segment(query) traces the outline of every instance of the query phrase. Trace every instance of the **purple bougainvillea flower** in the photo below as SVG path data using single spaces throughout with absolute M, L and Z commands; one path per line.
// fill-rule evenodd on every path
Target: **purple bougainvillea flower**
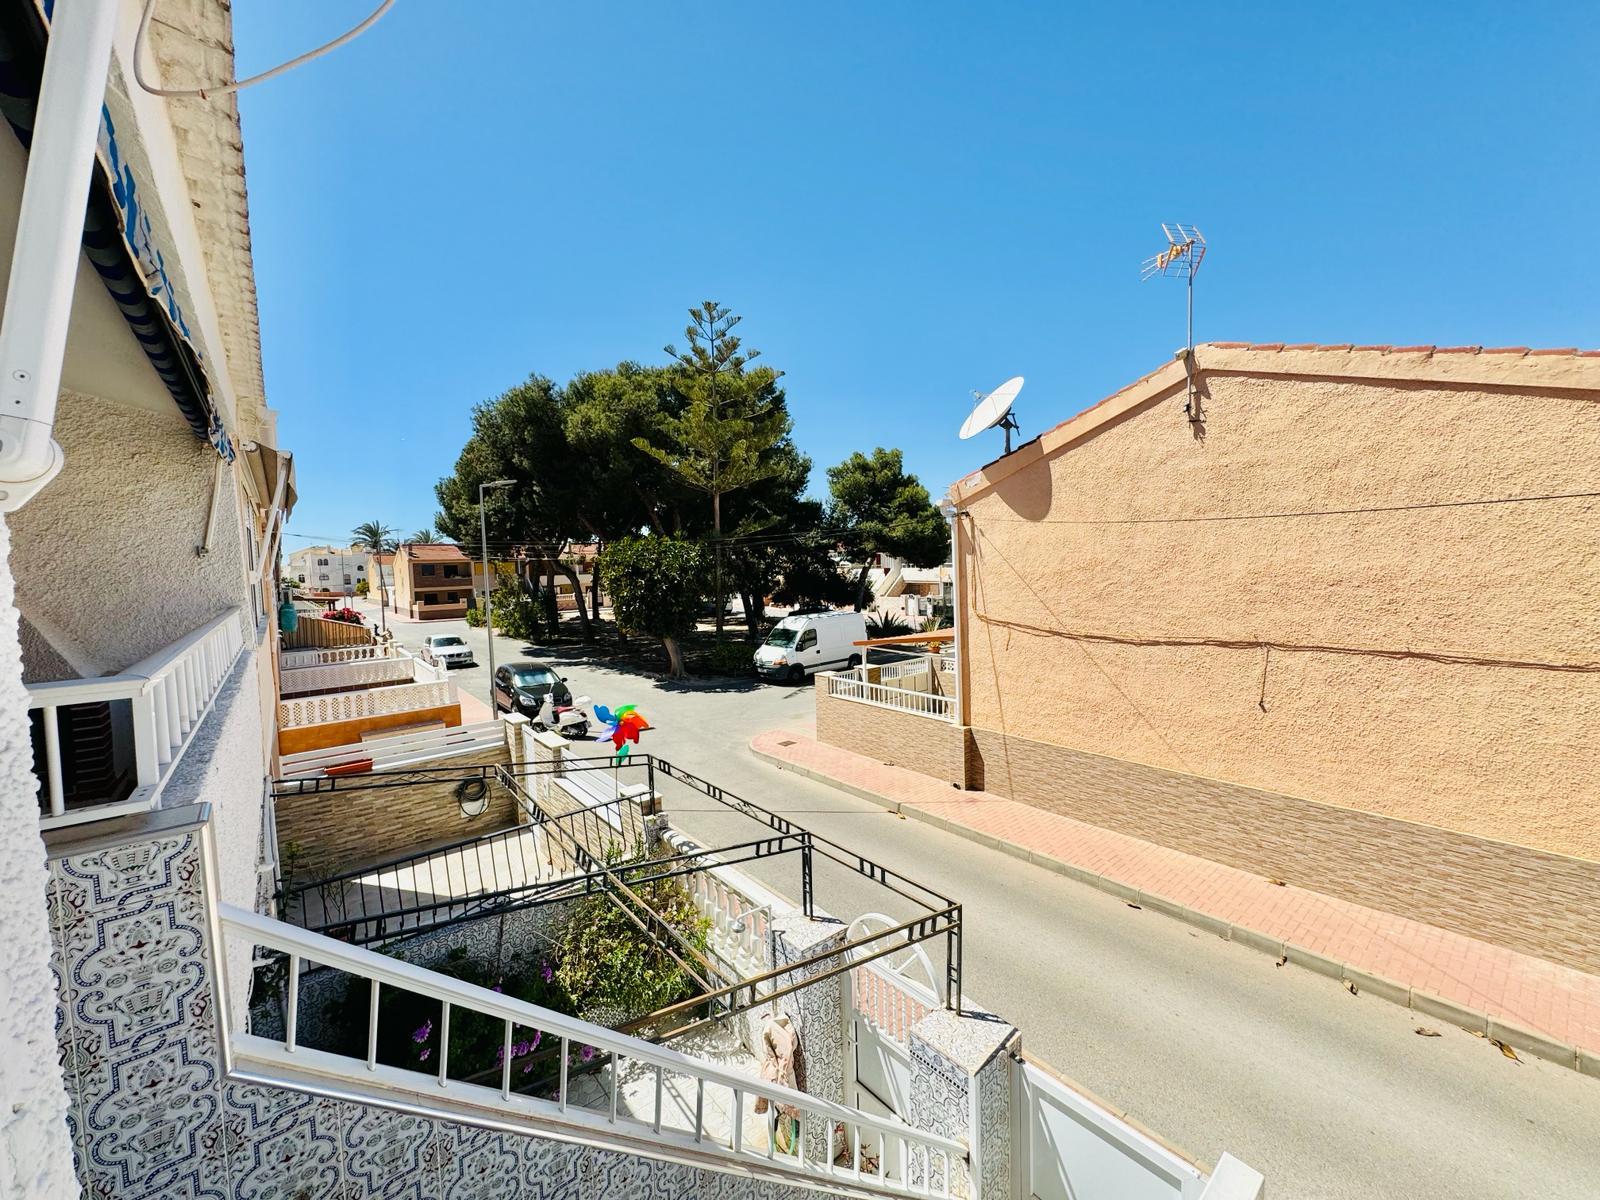
M 419 1061 L 425 1062 L 431 1057 L 431 1047 L 425 1047 L 419 1052 L 418 1057 Z
M 553 969 L 548 962 L 541 962 L 540 967 L 540 971 L 542 978 L 545 983 L 551 982 L 553 978 Z
M 542 1031 L 535 1031 L 532 1041 L 528 1043 L 528 1050 L 530 1051 L 538 1046 L 542 1038 Z
M 431 1019 L 429 1019 L 412 1034 L 412 1039 L 415 1043 L 420 1044 L 428 1040 L 431 1035 L 433 1027 Z
M 523 1066 L 522 1071 L 523 1074 L 531 1073 L 534 1065 L 530 1062 Z
M 582 1061 L 586 1063 L 591 1061 L 594 1057 L 596 1052 L 596 1048 L 590 1045 L 586 1045 L 581 1048 L 580 1054 Z

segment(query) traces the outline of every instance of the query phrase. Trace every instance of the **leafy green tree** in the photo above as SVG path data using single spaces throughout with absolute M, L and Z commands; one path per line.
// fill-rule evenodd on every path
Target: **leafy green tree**
M 624 630 L 660 638 L 667 655 L 670 676 L 678 679 L 685 675 L 679 639 L 693 630 L 698 606 L 705 591 L 706 555 L 702 545 L 684 539 L 655 536 L 625 538 L 603 548 L 597 566 L 613 602 L 618 623 Z
M 685 331 L 687 349 L 681 353 L 671 344 L 664 349 L 678 363 L 674 381 L 687 402 L 680 412 L 662 415 L 654 433 L 636 437 L 633 444 L 711 500 L 712 530 L 716 548 L 717 632 L 723 628 L 722 571 L 723 496 L 767 479 L 782 471 L 780 446 L 788 439 L 791 427 L 783 392 L 776 386 L 781 373 L 765 367 L 748 369 L 760 351 L 744 351 L 740 338 L 732 332 L 742 318 L 710 299 L 690 311 L 690 322 Z
M 827 471 L 832 501 L 828 519 L 848 553 L 860 562 L 854 603 L 858 611 L 865 606 L 868 572 L 873 555 L 890 554 L 920 568 L 942 565 L 949 553 L 949 531 L 945 520 L 916 476 L 904 471 L 902 451 L 878 447 L 870 457 L 858 452 Z
M 446 537 L 469 547 L 480 544 L 478 484 L 501 479 L 512 479 L 513 487 L 489 494 L 483 521 L 491 544 L 498 548 L 520 545 L 532 553 L 523 561 L 549 563 L 549 569 L 566 575 L 575 590 L 579 587 L 575 568 L 560 558 L 575 529 L 581 527 L 580 502 L 591 489 L 566 437 L 562 392 L 548 377 L 535 375 L 497 398 L 477 405 L 472 412 L 473 431 L 457 460 L 454 474 L 439 481 L 435 491 L 441 507 L 434 524 Z M 593 638 L 588 613 L 579 605 L 578 616 L 583 639 Z M 523 587 L 532 594 L 536 588 L 525 577 Z

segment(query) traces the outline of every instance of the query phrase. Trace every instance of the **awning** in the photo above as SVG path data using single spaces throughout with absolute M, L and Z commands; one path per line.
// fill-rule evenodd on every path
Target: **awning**
M 297 500 L 292 455 L 261 443 L 247 442 L 242 444 L 245 480 L 258 507 L 265 509 L 270 506 L 275 495 L 280 467 L 286 468 L 289 474 L 282 504 L 285 517 L 291 512 Z
M 173 291 L 138 190 L 138 181 L 120 151 L 109 113 L 103 108 L 96 168 L 92 176 L 83 237 L 84 250 L 151 363 L 196 435 L 209 442 L 226 461 L 234 461 L 235 449 L 215 405 L 200 354 L 188 341 L 186 321 Z M 0 0 L 0 111 L 25 149 L 30 147 L 47 42 L 46 10 L 28 0 Z

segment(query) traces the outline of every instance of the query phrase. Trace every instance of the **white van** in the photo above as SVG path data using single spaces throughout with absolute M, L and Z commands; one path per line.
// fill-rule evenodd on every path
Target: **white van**
M 840 611 L 788 616 L 779 621 L 754 657 L 755 666 L 763 678 L 802 682 L 808 673 L 858 665 L 862 659 L 863 648 L 855 644 L 867 637 L 864 614 L 856 611 Z

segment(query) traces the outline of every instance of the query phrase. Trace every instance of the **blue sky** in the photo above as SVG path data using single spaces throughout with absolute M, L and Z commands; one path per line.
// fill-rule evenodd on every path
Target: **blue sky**
M 297 455 L 300 501 L 290 533 L 339 536 L 371 517 L 408 531 L 432 521 L 434 481 L 452 467 L 473 405 L 536 371 L 557 379 L 629 358 L 659 362 L 693 302 L 714 297 L 744 314 L 743 333 L 785 377 L 798 442 L 821 470 L 856 449 L 898 445 L 933 494 L 998 452 L 998 434 L 964 444 L 954 436 L 976 390 L 1025 374 L 1018 414 L 1028 438 L 1158 365 L 1183 341 L 1182 284 L 1138 281 L 1139 260 L 1158 249 L 1160 220 L 1196 221 L 1213 246 L 1197 285 L 1197 340 L 1600 345 L 1600 297 L 1592 277 L 1600 161 L 1592 149 L 1600 87 L 1592 57 L 1600 20 L 1588 4 L 1352 4 L 768 3 L 693 7 L 655 3 L 401 2 L 355 44 L 241 96 L 269 403 L 281 410 L 280 440 Z M 365 0 L 256 0 L 234 6 L 240 72 L 259 70 L 332 36 L 365 14 Z

